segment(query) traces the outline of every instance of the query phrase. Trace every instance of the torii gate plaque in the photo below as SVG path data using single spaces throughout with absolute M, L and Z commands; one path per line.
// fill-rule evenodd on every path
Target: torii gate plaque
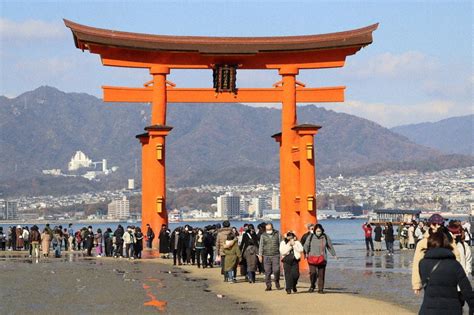
M 151 102 L 151 125 L 145 128 L 146 133 L 137 136 L 142 145 L 142 228 L 149 224 L 156 229 L 168 221 L 166 205 L 165 138 L 172 128 L 166 125 L 166 113 L 167 103 L 282 103 L 282 115 L 281 132 L 273 136 L 280 146 L 281 233 L 292 230 L 300 236 L 305 232 L 305 224 L 317 222 L 316 211 L 314 137 L 321 126 L 305 124 L 298 126 L 296 103 L 344 102 L 344 86 L 317 88 L 309 88 L 295 79 L 301 69 L 317 69 L 343 67 L 347 56 L 354 54 L 362 48 L 372 43 L 372 33 L 377 29 L 378 24 L 359 29 L 329 34 L 279 37 L 213 37 L 167 36 L 132 33 L 95 28 L 64 20 L 66 26 L 71 29 L 76 47 L 100 55 L 103 65 L 121 67 L 148 68 L 153 79 L 142 88 L 132 88 L 103 86 L 105 102 Z M 214 89 L 190 88 L 178 88 L 166 78 L 171 69 L 212 69 L 214 74 Z M 271 88 L 235 88 L 236 69 L 260 69 L 277 70 L 283 79 Z

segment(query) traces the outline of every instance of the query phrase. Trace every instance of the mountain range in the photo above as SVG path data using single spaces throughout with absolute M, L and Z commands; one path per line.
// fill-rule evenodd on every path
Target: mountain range
M 470 115 L 449 118 L 441 120 L 437 122 L 429 122 L 399 126 L 391 129 L 393 131 L 405 136 L 416 143 L 431 147 L 447 153 L 454 153 L 470 155 L 474 155 L 474 114 Z
M 19 181 L 40 176 L 42 169 L 60 168 L 65 169 L 69 160 L 77 150 L 81 150 L 95 161 L 104 158 L 108 159 L 108 164 L 119 166 L 118 176 L 123 179 L 140 177 L 141 146 L 134 136 L 143 132 L 143 128 L 149 124 L 149 104 L 105 103 L 93 96 L 82 93 L 66 93 L 51 87 L 44 86 L 11 99 L 0 96 L 0 189 L 5 189 L 10 181 Z M 174 127 L 167 139 L 167 172 L 169 183 L 181 186 L 215 183 L 219 184 L 278 182 L 278 145 L 270 136 L 280 131 L 280 109 L 247 106 L 239 104 L 168 104 L 167 124 Z M 368 120 L 311 105 L 297 107 L 299 123 L 312 123 L 324 126 L 315 139 L 318 178 L 333 175 L 363 175 L 408 169 L 431 170 L 474 165 L 474 157 L 456 154 L 445 155 L 441 150 L 418 144 L 395 132 Z

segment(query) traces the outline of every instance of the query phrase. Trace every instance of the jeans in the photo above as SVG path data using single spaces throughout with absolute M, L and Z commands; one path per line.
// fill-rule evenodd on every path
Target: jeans
M 121 256 L 119 257 L 123 257 L 123 243 L 121 240 L 120 242 L 116 242 L 115 255 L 116 257 Z
M 271 288 L 272 284 L 271 283 L 271 276 L 273 273 L 276 287 L 278 288 L 279 286 L 280 274 L 280 257 L 281 256 L 278 255 L 274 256 L 265 256 L 263 257 L 263 261 L 265 273 L 265 281 L 267 288 Z
M 56 258 L 61 257 L 61 248 L 60 244 L 57 244 L 55 248 L 55 256 Z
M 393 253 L 394 252 L 393 247 L 394 242 L 392 241 L 386 241 L 386 246 L 387 250 L 389 253 Z
M 205 249 L 206 248 L 196 248 L 196 255 L 197 265 L 199 269 L 201 266 L 201 261 L 204 268 L 205 267 L 207 266 L 207 253 Z
M 255 283 L 256 277 L 256 272 L 249 271 L 248 270 L 247 275 L 249 282 L 254 283 Z
M 233 268 L 232 270 L 228 271 L 227 272 L 227 278 L 229 281 L 233 281 L 235 278 L 234 279 L 235 275 Z
M 182 251 L 180 250 L 173 249 L 173 264 L 176 265 L 178 263 L 180 265 L 182 264 L 181 259 L 182 259 L 181 254 Z
M 366 248 L 368 252 L 369 250 L 369 246 L 370 244 L 370 248 L 373 252 L 374 250 L 374 246 L 373 241 L 371 237 L 366 237 L 365 240 Z
M 126 258 L 130 258 L 134 256 L 134 244 L 132 243 L 128 244 L 125 244 Z
M 318 266 L 309 264 L 310 278 L 310 283 L 311 283 L 310 287 L 315 290 L 316 284 L 316 280 L 318 284 L 318 291 L 322 291 L 324 289 L 326 265 L 320 265 Z

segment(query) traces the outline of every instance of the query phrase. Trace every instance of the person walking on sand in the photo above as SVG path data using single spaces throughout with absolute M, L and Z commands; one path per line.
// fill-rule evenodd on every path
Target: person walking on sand
M 143 234 L 140 227 L 136 227 L 135 230 L 135 235 L 134 252 L 134 256 L 136 259 L 140 259 L 142 258 L 143 244 L 144 235 Z
M 413 222 L 412 222 L 409 227 L 408 230 L 408 248 L 411 249 L 415 249 L 415 227 Z
M 420 309 L 419 314 L 424 315 L 432 315 L 457 314 L 462 315 L 463 311 L 463 301 L 466 301 L 469 307 L 469 314 L 473 314 L 474 306 L 474 296 L 471 285 L 461 264 L 456 260 L 453 251 L 452 243 L 443 231 L 438 230 L 430 234 L 427 240 L 427 246 L 424 257 L 419 263 L 419 275 L 423 287 L 424 293 L 423 301 Z M 463 300 L 459 299 L 458 288 L 460 289 L 461 295 Z
M 448 229 L 452 235 L 455 241 L 458 250 L 460 254 L 460 262 L 467 275 L 468 279 L 471 277 L 472 271 L 472 254 L 470 246 L 465 241 L 465 233 L 462 227 L 461 221 L 453 220 L 449 222 Z
M 374 251 L 374 246 L 372 236 L 372 227 L 370 223 L 368 222 L 367 222 L 362 225 L 362 226 L 365 236 L 365 241 L 366 249 L 367 251 L 372 250 L 370 251 Z M 369 249 L 369 245 L 370 245 L 370 249 Z
M 241 257 L 241 252 L 238 243 L 237 236 L 233 233 L 229 233 L 227 236 L 226 242 L 224 250 L 225 258 L 224 272 L 227 274 L 227 278 L 229 283 L 236 283 L 236 276 L 235 271 Z
M 279 232 L 275 230 L 272 223 L 267 223 L 265 227 L 265 232 L 261 236 L 259 244 L 259 261 L 263 263 L 265 275 L 266 291 L 272 291 L 272 286 L 271 275 L 273 274 L 276 289 L 279 290 L 281 289 L 279 279 L 280 281 L 280 251 L 279 253 L 280 237 Z
M 31 228 L 30 237 L 30 241 L 32 252 L 32 256 L 36 257 L 34 258 L 39 258 L 40 255 L 39 250 L 40 245 L 41 241 L 41 235 L 37 226 L 35 225 Z
M 204 236 L 202 228 L 197 230 L 197 234 L 195 237 L 195 242 L 194 246 L 196 251 L 196 257 L 197 267 L 201 269 L 201 263 L 202 261 L 203 269 L 207 263 L 207 256 L 204 243 Z
M 88 227 L 84 232 L 84 241 L 85 247 L 87 250 L 87 256 L 91 257 L 92 255 L 92 250 L 94 243 L 94 234 L 92 228 L 92 226 L 88 226 Z
M 437 214 L 433 214 L 428 220 L 429 225 L 429 229 L 424 235 L 423 239 L 417 243 L 413 260 L 412 267 L 412 280 L 411 278 L 413 292 L 417 295 L 421 292 L 422 286 L 422 279 L 420 278 L 419 267 L 419 262 L 423 259 L 428 248 L 428 239 L 430 235 L 439 231 L 443 232 L 447 237 L 451 245 L 452 251 L 458 262 L 460 261 L 460 254 L 456 246 L 455 241 L 447 229 L 444 225 L 445 221 L 441 215 Z
M 231 223 L 227 220 L 223 222 L 223 227 L 218 231 L 216 241 L 216 251 L 218 256 L 216 258 L 217 261 L 220 261 L 221 267 L 221 272 L 224 276 L 224 281 L 227 283 L 228 279 L 227 275 L 224 270 L 225 260 L 226 259 L 224 250 L 227 237 L 231 232 L 230 224 Z
M 167 225 L 163 224 L 160 231 L 159 236 L 159 252 L 161 256 L 161 258 L 169 258 L 170 250 L 171 232 L 168 228 Z M 150 227 L 147 233 L 147 238 L 153 240 L 155 236 L 153 231 Z M 152 243 L 150 243 L 148 248 L 151 248 Z
M 308 262 L 310 274 L 310 287 L 309 292 L 313 293 L 316 287 L 316 280 L 318 283 L 318 293 L 323 294 L 324 292 L 325 277 L 327 262 L 327 251 L 329 251 L 333 257 L 337 258 L 336 253 L 329 236 L 325 234 L 324 229 L 321 224 L 316 224 L 315 229 L 315 234 L 311 235 L 306 241 L 304 245 L 304 249 L 307 254 L 306 258 Z
M 292 290 L 295 294 L 297 291 L 297 285 L 300 274 L 299 271 L 299 262 L 304 250 L 302 244 L 298 241 L 296 235 L 290 231 L 285 234 L 283 242 L 281 241 L 279 249 L 282 259 L 283 267 L 285 278 L 285 287 L 287 294 L 291 294 Z
M 155 234 L 150 224 L 147 224 L 146 227 L 147 228 L 146 233 L 146 245 L 147 249 L 152 249 L 153 241 L 155 237 Z M 160 235 L 166 225 L 164 224 L 163 223 L 160 233 Z M 159 235 L 160 241 L 160 249 L 161 247 L 161 238 Z M 169 251 L 169 247 L 168 245 L 168 249 Z M 161 254 L 161 249 L 160 252 Z
M 42 233 L 41 236 L 41 246 L 43 257 L 49 257 L 49 253 L 51 241 L 52 239 L 51 235 L 47 229 L 45 228 Z
M 256 272 L 258 268 L 258 241 L 255 237 L 250 237 L 246 242 L 245 251 L 244 249 L 243 256 L 246 262 L 247 280 L 248 278 L 249 283 L 255 283 L 256 279 Z
M 393 227 L 391 222 L 387 222 L 386 227 L 384 231 L 384 235 L 386 244 L 386 246 L 388 253 L 389 256 L 393 255 L 394 251 L 394 232 Z
M 376 223 L 376 225 L 373 232 L 374 232 L 374 245 L 375 251 L 382 251 L 382 235 L 383 233 L 382 228 L 379 223 Z
M 102 230 L 99 228 L 98 228 L 96 233 L 94 236 L 94 241 L 96 248 L 96 253 L 97 257 L 102 257 L 103 253 L 103 246 L 102 248 L 103 237 Z

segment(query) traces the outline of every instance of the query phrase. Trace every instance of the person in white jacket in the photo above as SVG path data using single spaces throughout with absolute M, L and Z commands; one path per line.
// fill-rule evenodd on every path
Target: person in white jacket
M 290 231 L 284 235 L 284 239 L 280 242 L 279 250 L 282 258 L 285 280 L 285 287 L 287 294 L 291 294 L 292 290 L 295 294 L 297 291 L 297 285 L 300 274 L 299 273 L 299 262 L 302 256 L 304 250 L 302 244 L 298 241 L 296 236 L 294 232 Z
M 462 225 L 460 221 L 452 220 L 454 221 L 450 221 L 448 228 L 456 242 L 456 246 L 460 254 L 460 262 L 465 272 L 469 279 L 472 273 L 472 255 L 470 246 L 465 240 L 466 236 Z

